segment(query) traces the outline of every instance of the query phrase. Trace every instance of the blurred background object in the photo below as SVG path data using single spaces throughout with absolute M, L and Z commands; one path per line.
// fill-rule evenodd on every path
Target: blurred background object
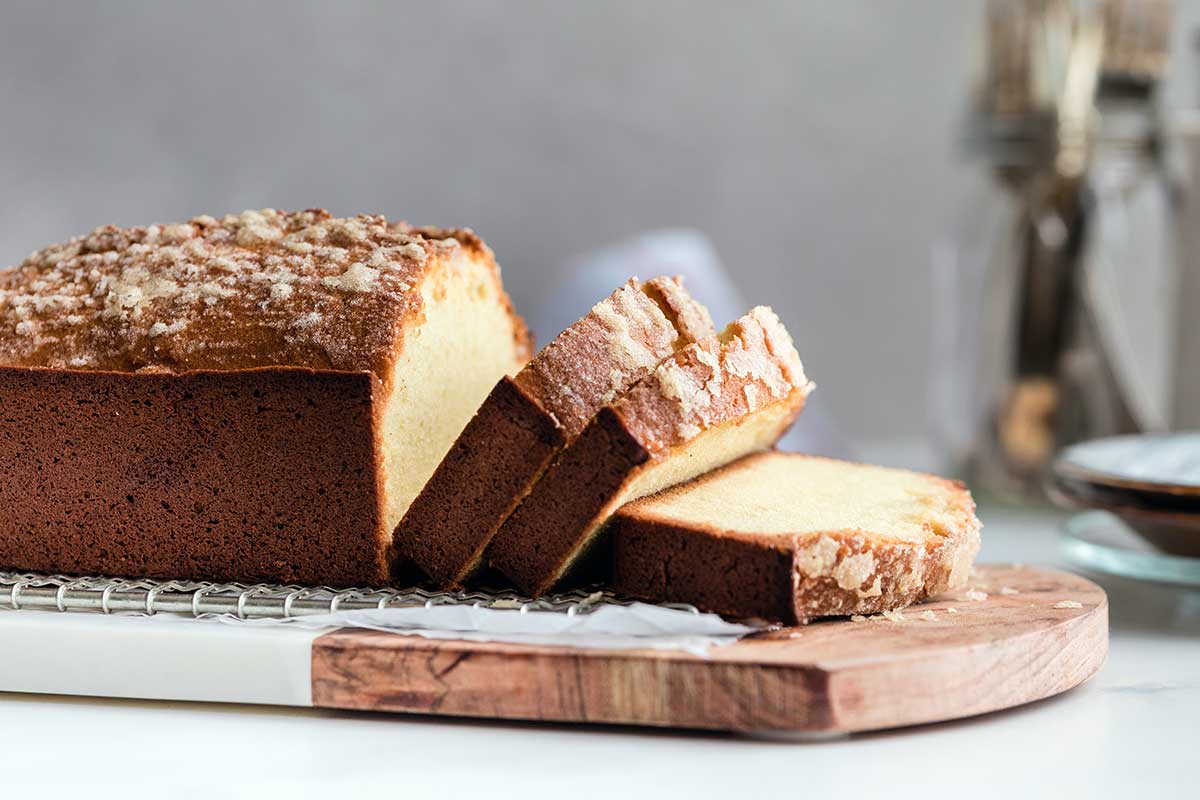
M 1167 0 L 1000 0 L 987 3 L 982 71 L 968 125 L 969 150 L 988 176 L 966 206 L 958 235 L 935 251 L 935 273 L 945 325 L 935 338 L 949 370 L 941 383 L 940 424 L 947 450 L 976 485 L 1021 498 L 1041 495 L 1052 457 L 1064 445 L 1112 434 L 1169 430 L 1184 416 L 1177 399 L 1193 375 L 1179 358 L 1186 333 L 1176 321 L 1200 298 L 1180 294 L 1181 268 L 1193 269 L 1182 233 L 1192 225 L 1194 192 L 1176 163 L 1182 145 L 1169 110 L 1158 101 L 1172 41 L 1172 3 Z
M 1161 434 L 1140 434 L 1094 439 L 1064 448 L 1055 460 L 1048 486 L 1051 495 L 1059 505 L 1086 510 L 1069 519 L 1062 532 L 1063 554 L 1078 566 L 1112 574 L 1200 587 L 1200 432 L 1178 432 Z
M 203 3 L 5 4 L 0 32 L 0 181 L 0 263 L 14 264 L 30 250 L 110 222 L 127 225 L 256 207 L 326 206 L 340 214 L 372 210 L 421 222 L 474 225 L 496 249 L 519 309 L 532 316 L 564 285 L 580 256 L 650 231 L 683 227 L 702 232 L 748 304 L 769 302 L 785 320 L 818 387 L 814 399 L 867 459 L 939 468 L 946 449 L 931 433 L 930 385 L 942 385 L 967 365 L 944 361 L 943 307 L 928 268 L 930 248 L 977 181 L 991 181 L 991 170 L 956 156 L 978 36 L 991 18 L 983 0 L 956 2 L 659 2 L 552 3 L 529 0 L 456 0 L 444 3 L 214 2 Z M 1195 105 L 1198 75 L 1188 42 L 1200 22 L 1200 3 L 1177 4 L 1163 106 Z M 1035 387 L 1021 401 L 1035 409 L 1046 402 Z M 539 323 L 542 342 L 554 331 Z

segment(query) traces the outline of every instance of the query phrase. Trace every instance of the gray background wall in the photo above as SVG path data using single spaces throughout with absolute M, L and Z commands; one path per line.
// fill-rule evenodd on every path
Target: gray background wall
M 493 244 L 518 307 L 530 308 L 553 286 L 569 256 L 654 226 L 691 225 L 708 233 L 752 300 L 774 304 L 790 327 L 829 409 L 854 439 L 920 435 L 926 428 L 931 316 L 929 256 L 932 241 L 949 223 L 972 171 L 954 153 L 981 2 L 518 2 L 441 3 L 271 2 L 4 4 L 0 17 L 0 263 L 16 263 L 27 251 L 105 223 L 140 224 L 252 207 L 327 207 L 340 214 L 374 210 L 420 222 L 472 225 Z M 1191 101 L 1193 63 L 1185 52 L 1172 96 Z M 1181 2 L 1181 29 L 1200 21 L 1193 3 Z

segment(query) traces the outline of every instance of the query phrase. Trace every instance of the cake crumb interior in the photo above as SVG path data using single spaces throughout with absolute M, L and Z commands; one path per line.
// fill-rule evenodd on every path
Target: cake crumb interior
M 685 486 L 639 502 L 638 511 L 653 517 L 659 515 L 685 525 L 710 526 L 724 531 L 757 534 L 797 534 L 847 530 L 867 530 L 899 541 L 922 542 L 931 534 L 944 535 L 957 526 L 960 512 L 951 493 L 931 490 L 928 476 L 901 470 L 842 462 L 828 459 L 800 458 L 764 458 L 736 466 L 704 480 L 706 491 L 688 491 Z
M 389 536 L 489 391 L 504 374 L 515 374 L 523 365 L 513 348 L 514 324 L 508 312 L 499 282 L 489 264 L 463 254 L 444 270 L 433 270 L 420 288 L 425 310 L 425 321 L 409 332 L 391 373 L 391 390 L 384 406 L 380 447 L 384 472 L 384 520 Z
M 579 545 L 564 562 L 554 581 L 559 580 L 585 551 L 592 538 L 611 514 L 624 504 L 690 480 L 727 464 L 745 455 L 771 447 L 790 423 L 795 413 L 795 403 L 785 400 L 773 404 L 749 416 L 704 430 L 692 439 L 673 449 L 666 455 L 643 466 L 626 485 L 625 489 L 615 497 L 598 517 L 599 522 L 582 537 Z

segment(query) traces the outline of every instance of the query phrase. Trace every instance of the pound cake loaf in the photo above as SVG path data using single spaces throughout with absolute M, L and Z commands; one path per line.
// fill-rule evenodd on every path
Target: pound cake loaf
M 663 357 L 714 332 L 707 310 L 690 297 L 679 278 L 659 277 L 642 284 L 635 277 L 613 292 L 534 357 L 514 378 L 503 377 L 465 428 L 403 518 L 392 539 L 399 556 L 412 562 L 441 588 L 459 587 L 480 568 L 485 548 L 504 521 L 528 493 L 555 454 L 578 434 L 599 409 L 649 373 Z
M 418 228 L 372 216 L 336 219 L 320 209 L 287 214 L 268 209 L 218 219 L 203 215 L 185 223 L 123 229 L 111 226 L 38 252 L 0 276 L 0 441 L 6 460 L 0 477 L 0 569 L 350 586 L 386 583 L 391 531 L 497 378 L 521 369 L 532 347 L 525 326 L 513 312 L 490 250 L 469 230 Z
M 923 474 L 796 454 L 774 452 L 752 455 L 708 475 L 626 505 L 616 513 L 612 522 L 614 590 L 651 601 L 690 603 L 701 609 L 742 618 L 756 617 L 795 625 L 823 616 L 876 613 L 902 608 L 932 595 L 964 587 L 980 544 L 980 526 L 970 494 L 961 483 Z
M 576 439 L 556 457 L 532 491 L 496 534 L 486 554 L 491 564 L 531 595 L 544 594 L 561 581 L 592 545 L 610 515 L 626 502 L 688 480 L 749 453 L 770 448 L 794 421 L 811 389 L 791 339 L 773 311 L 760 306 L 728 326 L 722 333 L 688 345 L 659 364 L 653 372 L 599 412 Z

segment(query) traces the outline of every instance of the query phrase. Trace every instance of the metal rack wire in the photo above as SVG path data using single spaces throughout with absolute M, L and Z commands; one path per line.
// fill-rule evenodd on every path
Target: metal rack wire
M 377 609 L 448 604 L 539 613 L 583 614 L 605 605 L 628 605 L 633 601 L 602 591 L 579 590 L 533 600 L 508 591 L 437 592 L 420 589 L 342 589 L 261 584 L 250 585 L 203 582 L 140 580 L 99 577 L 74 577 L 0 571 L 0 609 L 37 609 L 55 611 L 87 611 L 105 613 L 179 614 L 197 616 L 231 614 L 243 619 L 266 618 L 280 619 L 358 609 Z M 691 606 L 673 605 L 677 608 L 695 611 Z

